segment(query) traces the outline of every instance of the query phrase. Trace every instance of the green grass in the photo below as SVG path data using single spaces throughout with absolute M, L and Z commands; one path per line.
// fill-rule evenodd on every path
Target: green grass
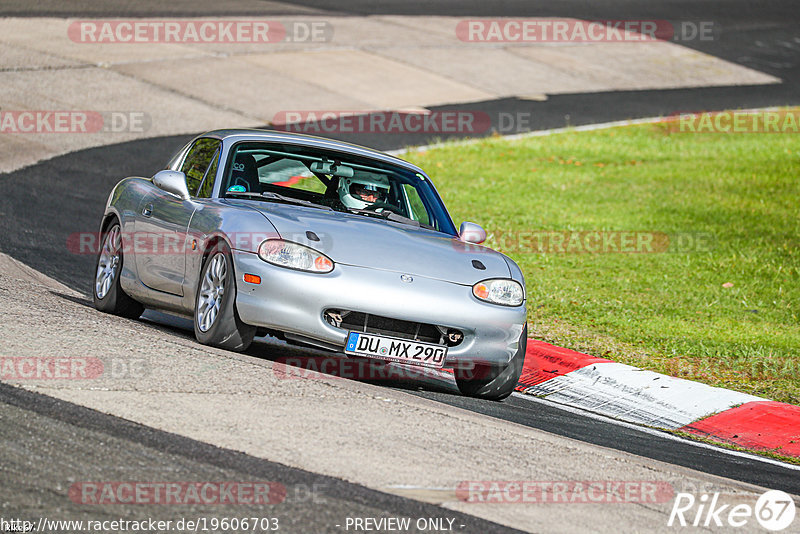
M 524 270 L 527 287 L 530 336 L 631 365 L 800 405 L 800 134 L 707 134 L 677 133 L 660 123 L 587 132 L 574 132 L 510 141 L 494 138 L 470 145 L 453 144 L 423 152 L 411 152 L 404 157 L 429 171 L 457 223 L 468 219 L 484 226 L 491 237 L 486 243 L 512 256 Z M 656 232 L 670 236 L 669 251 L 648 253 L 568 253 L 531 251 L 529 243 L 508 237 L 531 231 L 623 231 Z M 705 238 L 703 247 L 689 246 L 687 239 Z

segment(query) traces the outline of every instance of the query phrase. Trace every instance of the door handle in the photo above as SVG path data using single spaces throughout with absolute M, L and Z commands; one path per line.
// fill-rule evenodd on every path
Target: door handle
M 142 214 L 145 217 L 150 217 L 152 214 L 153 204 L 149 204 L 144 207 Z

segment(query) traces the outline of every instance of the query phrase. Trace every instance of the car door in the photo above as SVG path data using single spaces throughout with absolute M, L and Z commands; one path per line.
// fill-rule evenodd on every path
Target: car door
M 215 139 L 202 138 L 197 140 L 188 152 L 180 168 L 185 175 L 190 198 L 185 200 L 157 188 L 143 198 L 140 204 L 135 225 L 135 237 L 133 241 L 137 268 L 141 282 L 152 289 L 183 297 L 183 284 L 185 273 L 185 258 L 189 242 L 187 231 L 193 214 L 203 204 L 198 196 L 212 162 L 216 160 L 221 142 Z

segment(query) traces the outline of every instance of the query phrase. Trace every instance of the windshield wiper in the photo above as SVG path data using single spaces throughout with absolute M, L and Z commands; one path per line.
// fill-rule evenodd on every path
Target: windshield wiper
M 224 198 L 235 197 L 254 198 L 259 199 L 263 199 L 263 197 L 260 193 L 232 191 L 227 191 Z
M 305 200 L 286 196 L 271 192 L 256 193 L 252 192 L 242 192 L 230 191 L 225 193 L 226 197 L 239 197 L 256 199 L 269 201 L 282 202 L 333 211 L 331 207 Z
M 330 211 L 334 211 L 331 207 L 321 204 L 306 200 L 291 197 L 272 192 L 263 192 L 262 194 L 266 199 L 271 200 L 290 203 L 300 205 L 324 209 Z
M 374 210 L 360 209 L 349 209 L 350 212 L 362 215 L 375 217 L 391 221 L 419 227 L 421 225 L 419 221 L 397 214 L 390 210 L 386 209 L 382 212 L 378 212 Z

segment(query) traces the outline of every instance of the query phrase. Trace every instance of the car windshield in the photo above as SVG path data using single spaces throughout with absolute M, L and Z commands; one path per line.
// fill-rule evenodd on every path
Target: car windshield
M 282 143 L 256 142 L 241 142 L 232 148 L 222 183 L 220 196 L 279 202 L 295 203 L 306 206 L 314 206 L 433 229 L 452 235 L 457 235 L 453 224 L 434 188 L 425 176 L 400 166 L 342 152 Z

